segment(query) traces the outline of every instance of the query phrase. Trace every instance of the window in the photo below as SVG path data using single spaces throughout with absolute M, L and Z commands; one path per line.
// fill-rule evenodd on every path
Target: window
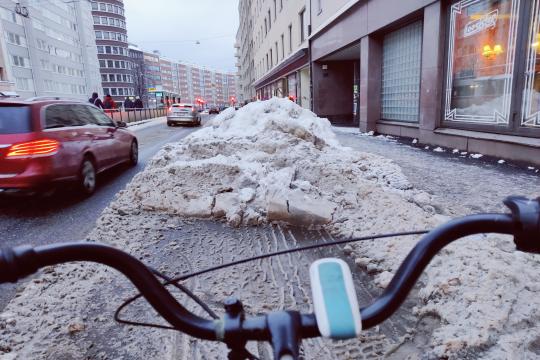
M 30 67 L 30 62 L 28 58 L 16 55 L 12 55 L 12 63 L 14 66 L 23 67 Z
M 306 12 L 304 8 L 299 14 L 300 34 L 300 43 L 302 43 L 305 41 L 306 37 L 306 18 L 305 20 Z
M 96 122 L 92 114 L 88 109 L 92 107 L 91 106 L 85 105 L 71 105 L 71 110 L 73 114 L 73 117 L 81 124 L 79 125 L 95 124 Z M 72 84 L 71 89 L 72 93 L 77 93 L 77 86 Z
M 448 53 L 445 106 L 444 113 L 445 120 L 455 124 L 464 123 L 471 123 L 487 125 L 506 125 L 510 124 L 512 91 L 514 80 L 513 75 L 517 36 L 515 29 L 518 29 L 518 0 L 482 0 L 473 2 L 465 1 L 460 1 L 452 5 L 450 9 L 450 19 Z
M 276 65 L 279 61 L 279 57 L 278 46 L 278 42 L 275 42 L 275 46 L 276 60 Z
M 99 64 L 101 68 L 105 68 L 107 67 L 106 65 L 106 61 L 104 60 L 99 60 Z
M 112 74 L 107 75 L 109 76 L 109 82 L 115 82 L 115 76 L 116 75 Z
M 87 110 L 92 116 L 94 120 L 94 123 L 101 126 L 114 126 L 114 124 L 112 120 L 100 110 L 97 108 L 91 106 L 87 106 Z M 105 94 L 111 94 L 112 96 L 112 92 L 116 93 L 116 89 L 112 88 L 113 89 L 105 88 L 104 89 Z M 109 92 L 109 90 L 113 90 L 114 91 Z
M 283 9 L 283 0 L 280 0 L 280 13 Z
M 272 24 L 271 16 L 271 12 L 272 11 L 268 10 L 268 30 L 272 29 L 271 28 L 271 22 Z
M 17 90 L 26 91 L 32 91 L 34 90 L 33 81 L 32 79 L 17 77 L 15 77 L 16 88 Z
M 292 51 L 293 49 L 293 45 L 292 34 L 293 36 L 292 28 L 292 24 L 290 24 L 288 28 L 289 32 L 289 55 Z
M 267 20 L 265 17 L 264 22 L 265 36 L 268 32 L 268 27 Z
M 24 36 L 17 34 L 9 32 L 6 32 L 5 35 L 6 35 L 6 39 L 9 43 L 21 46 L 25 46 L 26 48 L 26 39 Z
M 103 39 L 103 35 L 102 31 L 95 31 L 96 40 L 97 39 Z
M 531 22 L 529 30 L 529 35 L 527 43 L 527 59 L 525 84 L 523 93 L 521 126 L 532 128 L 540 128 L 540 74 L 538 70 L 540 67 L 540 0 L 534 0 L 532 7 L 531 18 Z
M 419 118 L 420 81 L 421 63 L 422 41 L 422 22 L 419 21 L 384 36 L 383 42 L 382 67 L 381 106 L 381 118 L 387 120 L 417 122 Z
M 277 0 L 273 0 L 274 8 L 274 22 L 276 21 L 277 15 Z
M 281 46 L 282 60 L 285 56 L 285 51 L 284 38 L 284 34 L 282 34 L 281 37 Z
M 49 129 L 84 125 L 84 123 L 77 118 L 72 112 L 72 105 L 51 105 L 46 107 L 45 116 L 45 128 Z
M 273 51 L 274 50 L 270 49 L 270 68 L 274 67 L 273 66 Z
M 97 46 L 97 50 L 98 54 L 103 54 L 104 52 L 104 46 Z

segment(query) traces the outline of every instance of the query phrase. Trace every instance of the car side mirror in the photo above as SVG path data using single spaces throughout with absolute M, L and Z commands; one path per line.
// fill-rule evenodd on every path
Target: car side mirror
M 121 128 L 127 128 L 127 123 L 122 121 L 118 121 L 117 123 L 116 121 L 116 127 Z

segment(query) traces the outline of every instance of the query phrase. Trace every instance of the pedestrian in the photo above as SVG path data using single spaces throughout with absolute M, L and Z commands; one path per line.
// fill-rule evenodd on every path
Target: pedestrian
M 138 109 L 140 109 L 144 108 L 144 106 L 142 100 L 137 96 L 134 103 L 134 107 Z
M 133 101 L 128 97 L 126 97 L 124 103 L 124 109 L 127 110 L 131 110 L 134 106 Z
M 105 96 L 105 99 L 103 103 L 103 109 L 115 109 L 116 107 L 114 100 L 113 101 L 111 94 L 110 96 L 109 94 Z
M 98 93 L 96 92 L 94 92 L 89 100 L 89 102 L 93 104 L 99 108 L 103 109 L 104 108 L 103 103 L 99 97 Z

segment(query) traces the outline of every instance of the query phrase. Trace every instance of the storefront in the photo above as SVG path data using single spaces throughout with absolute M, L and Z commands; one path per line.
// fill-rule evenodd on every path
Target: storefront
M 256 95 L 258 100 L 266 100 L 272 97 L 287 97 L 298 104 L 306 108 L 310 108 L 311 104 L 309 66 L 309 59 L 307 49 L 301 49 L 270 72 L 264 77 L 255 83 Z
M 505 158 L 540 163 L 540 0 L 480 0 L 436 1 L 426 6 L 424 1 L 371 0 L 358 2 L 323 29 L 318 29 L 310 40 L 313 93 L 313 111 L 322 116 L 329 117 L 337 115 L 338 107 L 333 108 L 328 96 L 334 94 L 346 95 L 350 85 L 358 83 L 347 69 L 344 80 L 337 70 L 332 73 L 333 60 L 341 60 L 340 69 L 346 69 L 345 60 L 359 59 L 358 121 L 361 130 L 415 138 L 426 144 L 433 144 Z M 353 99 L 353 116 L 356 109 Z M 378 16 L 367 16 L 376 12 Z M 390 8 L 394 11 L 380 11 Z

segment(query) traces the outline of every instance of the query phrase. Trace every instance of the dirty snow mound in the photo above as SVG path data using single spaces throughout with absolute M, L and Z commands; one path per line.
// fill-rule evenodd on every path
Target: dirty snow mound
M 224 218 L 233 226 L 246 225 L 255 225 L 268 221 L 282 221 L 302 226 L 331 224 L 344 217 L 350 204 L 358 202 L 358 192 L 363 182 L 374 183 L 399 192 L 411 188 L 400 168 L 387 159 L 367 153 L 359 153 L 340 146 L 328 120 L 319 118 L 310 111 L 302 108 L 287 99 L 274 98 L 268 101 L 251 103 L 237 111 L 231 107 L 212 120 L 210 125 L 194 133 L 179 143 L 167 145 L 153 160 L 146 170 L 135 178 L 128 190 L 130 204 L 141 203 L 145 210 L 154 210 L 186 216 Z

